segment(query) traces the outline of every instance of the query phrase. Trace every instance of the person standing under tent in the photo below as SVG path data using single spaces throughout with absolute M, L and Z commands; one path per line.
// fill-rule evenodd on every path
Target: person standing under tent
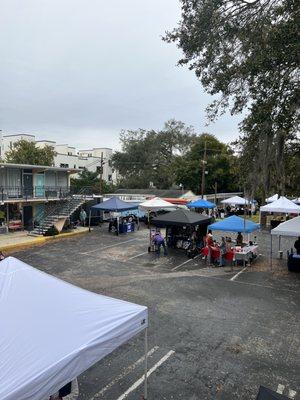
M 160 232 L 156 232 L 153 241 L 154 243 L 157 247 L 157 252 L 159 256 L 161 247 L 163 247 L 164 251 L 164 254 L 166 257 L 167 253 L 166 247 L 164 239 L 161 234 Z
M 300 255 L 300 235 L 296 241 L 295 240 L 294 246 L 296 250 L 297 255 Z
M 243 244 L 243 236 L 240 231 L 239 233 L 238 231 L 238 234 L 236 240 L 236 245 L 238 246 L 242 246 Z
M 222 237 L 220 246 L 219 247 L 220 251 L 219 264 L 220 267 L 224 266 L 224 256 L 226 253 L 226 242 L 224 237 Z
M 210 248 L 214 246 L 214 242 L 212 233 L 211 229 L 210 231 L 209 229 L 205 239 L 208 250 L 207 261 L 210 266 L 211 262 L 211 255 L 212 249 Z
M 86 221 L 87 215 L 86 211 L 82 208 L 80 212 L 79 219 L 80 217 L 80 221 L 83 227 L 84 225 L 85 227 L 85 223 Z

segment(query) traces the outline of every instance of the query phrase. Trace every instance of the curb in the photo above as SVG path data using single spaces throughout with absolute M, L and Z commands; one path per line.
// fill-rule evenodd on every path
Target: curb
M 35 238 L 30 241 L 21 243 L 11 244 L 0 246 L 1 247 L 1 251 L 6 252 L 12 252 L 34 246 L 41 245 L 49 241 L 54 240 L 58 240 L 87 233 L 90 232 L 87 230 L 83 230 L 85 231 L 78 231 L 63 233 L 53 236 L 46 236 Z

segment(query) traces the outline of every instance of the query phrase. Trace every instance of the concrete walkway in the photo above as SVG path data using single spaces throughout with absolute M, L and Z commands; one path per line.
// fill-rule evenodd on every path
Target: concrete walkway
M 40 236 L 36 237 L 27 235 L 29 234 L 26 231 L 14 232 L 0 235 L 0 250 L 6 252 L 10 252 L 31 246 L 45 243 L 46 241 L 53 240 L 57 240 L 68 237 L 88 232 L 88 227 L 79 227 L 72 231 L 64 233 L 54 236 Z

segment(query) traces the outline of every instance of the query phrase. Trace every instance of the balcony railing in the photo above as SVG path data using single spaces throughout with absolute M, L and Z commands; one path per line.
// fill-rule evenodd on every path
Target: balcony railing
M 14 200 L 18 199 L 22 200 L 39 199 L 37 198 L 46 199 L 61 199 L 71 194 L 71 187 L 46 186 L 35 186 L 31 187 L 17 186 L 0 186 L 0 198 L 3 203 L 6 200 Z

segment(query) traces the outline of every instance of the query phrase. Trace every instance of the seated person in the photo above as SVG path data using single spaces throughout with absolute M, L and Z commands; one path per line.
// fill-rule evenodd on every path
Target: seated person
M 242 232 L 238 232 L 238 234 L 236 240 L 236 245 L 238 246 L 242 246 L 243 244 L 243 237 L 241 233 Z

